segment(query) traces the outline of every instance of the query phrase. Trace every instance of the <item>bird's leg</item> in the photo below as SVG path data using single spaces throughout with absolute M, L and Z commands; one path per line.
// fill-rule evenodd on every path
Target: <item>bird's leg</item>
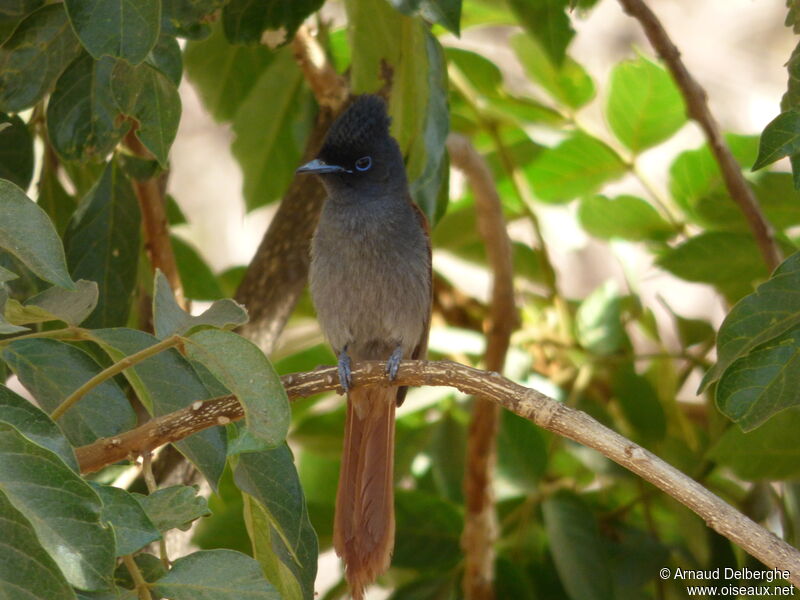
M 346 344 L 338 355 L 338 361 L 337 365 L 338 371 L 339 381 L 345 393 L 349 392 L 351 385 L 351 363 L 349 355 L 347 353 L 347 346 Z
M 390 380 L 393 381 L 396 377 L 403 355 L 403 351 L 402 347 L 399 343 L 387 361 L 386 368 L 386 372 L 389 376 Z

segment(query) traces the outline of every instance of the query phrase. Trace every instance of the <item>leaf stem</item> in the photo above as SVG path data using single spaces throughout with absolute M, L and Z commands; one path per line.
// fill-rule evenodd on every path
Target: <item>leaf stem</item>
M 126 369 L 162 351 L 180 344 L 183 339 L 178 335 L 173 335 L 154 345 L 121 359 L 88 380 L 65 399 L 51 414 L 52 420 L 57 420 L 89 391 L 95 387 Z
M 122 557 L 123 562 L 128 570 L 133 580 L 139 600 L 152 600 L 148 583 L 144 578 L 133 557 L 133 555 L 129 554 Z
M 65 328 L 45 331 L 33 332 L 28 334 L 20 335 L 0 340 L 0 348 L 18 340 L 42 338 L 56 339 L 74 341 L 78 341 L 90 339 L 89 333 L 85 329 L 73 326 L 69 326 Z
M 152 468 L 152 454 L 149 450 L 142 452 L 142 474 L 149 494 L 153 494 L 158 488 Z M 163 532 L 159 541 L 159 551 L 161 562 L 167 571 L 170 567 L 170 562 L 168 557 L 165 538 L 166 532 Z

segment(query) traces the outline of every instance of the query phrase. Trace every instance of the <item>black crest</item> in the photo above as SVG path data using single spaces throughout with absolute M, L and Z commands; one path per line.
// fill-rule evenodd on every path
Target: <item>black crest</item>
M 390 119 L 387 113 L 386 103 L 381 97 L 374 95 L 360 95 L 332 125 L 327 136 L 322 154 L 326 154 L 326 150 L 337 152 L 350 149 L 371 147 L 377 140 L 381 140 L 388 136 Z

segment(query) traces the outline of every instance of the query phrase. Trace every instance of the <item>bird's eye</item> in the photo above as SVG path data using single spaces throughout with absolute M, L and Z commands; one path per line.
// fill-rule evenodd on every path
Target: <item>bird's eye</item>
M 355 161 L 355 166 L 356 170 L 363 172 L 369 170 L 372 165 L 372 161 L 370 156 L 364 156 Z

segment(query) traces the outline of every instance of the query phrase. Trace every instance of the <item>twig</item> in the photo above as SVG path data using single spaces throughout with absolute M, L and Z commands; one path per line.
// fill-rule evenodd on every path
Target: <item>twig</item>
M 152 456 L 151 452 L 143 452 L 141 456 L 142 460 L 142 472 L 145 483 L 148 490 L 148 494 L 152 494 L 156 492 L 158 487 L 152 468 Z M 161 561 L 164 568 L 168 570 L 170 567 L 170 562 L 168 558 L 166 546 L 166 532 L 163 532 L 159 540 L 159 552 Z
M 89 391 L 95 387 L 126 369 L 162 351 L 179 344 L 183 338 L 177 335 L 173 335 L 156 344 L 121 359 L 92 377 L 73 392 L 51 412 L 51 419 L 57 420 Z
M 298 29 L 292 42 L 293 54 L 303 73 L 307 82 L 313 93 L 318 104 L 334 111 L 341 109 L 348 100 L 349 90 L 347 83 L 335 70 L 328 60 L 324 50 L 316 39 L 312 35 L 307 26 L 303 25 Z
M 170 238 L 163 189 L 158 177 L 142 180 L 133 179 L 132 182 L 135 193 L 139 202 L 145 238 L 145 246 L 153 271 L 158 268 L 163 272 L 169 283 L 178 304 L 183 308 L 187 308 L 182 285 Z M 152 156 L 135 134 L 135 128 L 131 128 L 125 138 L 125 143 L 134 154 L 142 158 L 152 159 Z
M 518 323 L 514 299 L 512 250 L 503 215 L 501 202 L 490 170 L 485 160 L 464 136 L 453 134 L 448 136 L 447 145 L 452 165 L 464 173 L 474 193 L 478 229 L 484 241 L 493 276 L 493 283 L 487 331 L 487 346 L 484 358 L 485 368 L 491 371 L 502 371 L 512 332 Z M 499 426 L 499 406 L 478 396 L 473 407 L 467 442 L 467 466 L 464 483 L 466 506 L 465 527 L 460 541 L 465 553 L 464 594 L 467 599 L 480 600 L 493 598 L 494 562 L 494 545 L 498 529 L 491 482 L 496 458 L 496 439 Z
M 731 197 L 743 213 L 754 236 L 767 267 L 771 271 L 781 262 L 782 254 L 775 240 L 773 228 L 761 211 L 757 200 L 742 175 L 741 168 L 734 158 L 722 136 L 719 127 L 709 109 L 705 91 L 689 72 L 680 57 L 680 52 L 668 36 L 663 26 L 643 0 L 619 0 L 625 12 L 639 21 L 651 45 L 665 62 L 684 98 L 689 116 L 698 123 L 706 135 L 711 151 L 720 167 L 726 186 Z
M 122 558 L 123 562 L 130 574 L 135 586 L 135 590 L 139 599 L 140 600 L 153 600 L 147 583 L 134 559 L 133 555 L 124 555 Z
M 790 571 L 789 581 L 800 587 L 800 552 L 753 521 L 695 481 L 648 451 L 606 427 L 585 413 L 571 408 L 534 390 L 515 383 L 496 373 L 484 371 L 449 361 L 403 361 L 394 382 L 389 382 L 385 362 L 365 361 L 352 365 L 353 384 L 395 386 L 452 386 L 466 394 L 484 397 L 548 430 L 594 449 L 648 481 L 688 507 L 705 520 L 708 525 L 771 568 Z M 76 450 L 82 473 L 96 470 L 130 455 L 184 438 L 205 428 L 242 418 L 244 412 L 233 397 L 222 397 L 193 405 L 155 420 L 113 439 L 102 439 Z M 286 375 L 281 378 L 290 399 L 302 398 L 332 390 L 341 393 L 336 367 L 328 367 L 309 372 Z M 155 423 L 162 432 L 161 436 L 152 430 Z M 93 457 L 91 468 L 87 457 Z

